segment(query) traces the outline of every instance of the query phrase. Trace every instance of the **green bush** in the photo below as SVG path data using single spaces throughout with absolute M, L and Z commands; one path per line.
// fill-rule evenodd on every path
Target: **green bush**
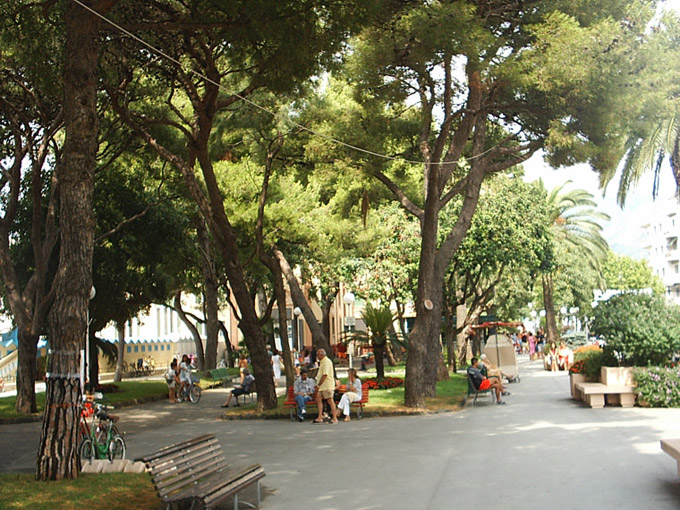
M 624 293 L 613 297 L 595 308 L 592 326 L 592 332 L 605 338 L 606 344 L 604 348 L 607 365 L 638 366 L 663 365 L 669 360 L 672 354 L 680 349 L 680 308 L 666 303 L 663 296 Z
M 676 368 L 669 368 L 653 367 L 651 368 L 639 368 L 634 371 L 634 376 L 636 383 L 636 392 L 638 396 L 638 402 L 649 407 L 680 407 L 680 371 Z
M 581 350 L 577 350 L 574 354 L 574 365 L 583 360 L 583 368 L 581 372 L 589 379 L 598 380 L 600 373 L 600 369 L 602 366 L 606 366 L 606 357 L 604 351 L 594 346 L 594 347 Z

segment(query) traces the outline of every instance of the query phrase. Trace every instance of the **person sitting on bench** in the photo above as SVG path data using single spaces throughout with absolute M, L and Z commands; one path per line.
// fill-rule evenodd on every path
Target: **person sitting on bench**
M 250 388 L 255 379 L 250 373 L 249 369 L 245 368 L 243 371 L 244 376 L 243 383 L 232 390 L 227 400 L 221 407 L 227 408 L 233 396 L 237 397 L 235 406 L 239 406 L 238 400 L 238 396 L 246 394 L 250 392 Z
M 300 368 L 300 377 L 295 380 L 294 385 L 294 394 L 297 407 L 297 417 L 299 422 L 304 421 L 306 410 L 306 403 L 311 401 L 313 398 L 315 390 L 315 380 L 308 378 L 308 372 L 306 368 Z
M 494 378 L 490 379 L 482 374 L 478 367 L 479 362 L 478 358 L 473 357 L 471 361 L 471 366 L 467 368 L 467 373 L 474 387 L 478 391 L 494 390 L 496 393 L 496 403 L 504 406 L 505 402 L 501 400 L 501 394 L 503 391 L 502 385 L 498 378 Z

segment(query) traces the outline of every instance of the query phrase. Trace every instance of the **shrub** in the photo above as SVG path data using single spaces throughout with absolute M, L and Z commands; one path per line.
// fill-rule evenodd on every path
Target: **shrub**
M 652 407 L 680 407 L 680 370 L 677 368 L 669 368 L 654 367 L 650 368 L 639 368 L 634 371 L 634 377 L 637 385 L 636 390 L 640 404 Z
M 571 373 L 579 373 L 583 374 L 589 379 L 598 380 L 600 373 L 600 367 L 605 366 L 605 356 L 603 351 L 596 345 L 590 345 L 578 348 L 574 352 L 574 362 L 570 370 Z
M 592 329 L 593 333 L 604 336 L 606 340 L 605 351 L 607 358 L 607 364 L 630 366 L 664 365 L 675 351 L 680 350 L 680 309 L 676 306 L 667 304 L 663 296 L 624 293 L 613 297 L 595 308 Z
M 362 379 L 362 382 L 367 384 L 367 387 L 372 390 L 388 389 L 400 386 L 404 383 L 403 379 L 394 377 L 386 377 L 381 379 L 377 378 L 366 379 Z

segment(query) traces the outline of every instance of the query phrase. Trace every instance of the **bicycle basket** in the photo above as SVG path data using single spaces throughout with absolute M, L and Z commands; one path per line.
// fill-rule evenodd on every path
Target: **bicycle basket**
M 195 384 L 197 384 L 200 380 L 201 379 L 197 376 L 193 374 L 191 374 L 190 377 L 191 377 L 191 381 Z

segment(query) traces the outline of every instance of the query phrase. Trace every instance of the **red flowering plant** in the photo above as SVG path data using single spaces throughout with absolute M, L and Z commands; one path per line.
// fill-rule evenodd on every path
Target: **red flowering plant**
M 361 380 L 366 384 L 369 389 L 375 390 L 388 389 L 400 386 L 403 384 L 404 380 L 400 378 L 392 377 L 386 377 L 381 379 L 375 378 Z
M 569 371 L 570 374 L 582 374 L 584 373 L 585 365 L 585 360 L 580 360 L 575 362 L 570 366 Z

